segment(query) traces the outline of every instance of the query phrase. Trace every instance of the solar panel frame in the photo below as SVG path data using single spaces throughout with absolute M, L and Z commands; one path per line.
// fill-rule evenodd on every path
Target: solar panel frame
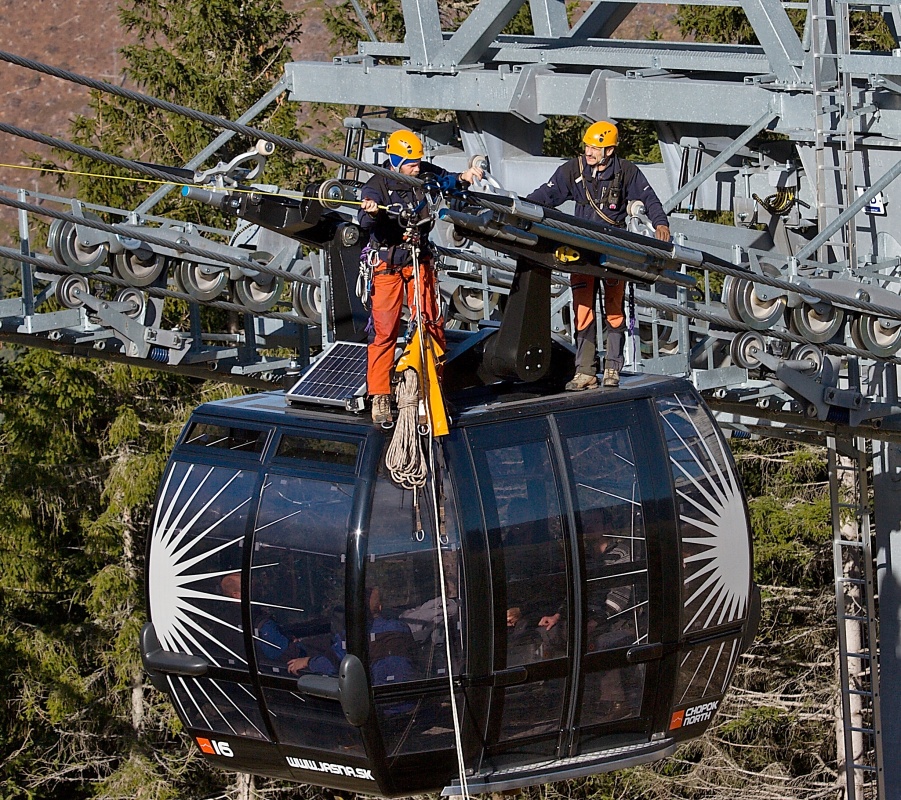
M 327 347 L 315 361 L 286 393 L 286 401 L 292 404 L 316 403 L 346 407 L 353 398 L 365 395 L 366 389 L 367 357 L 368 345 L 360 343 L 338 341 Z

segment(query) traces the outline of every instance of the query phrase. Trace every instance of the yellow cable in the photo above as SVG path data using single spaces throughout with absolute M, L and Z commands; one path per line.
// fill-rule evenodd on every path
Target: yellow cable
M 95 178 L 111 180 L 118 180 L 163 185 L 172 185 L 177 187 L 188 186 L 198 186 L 202 188 L 207 188 L 199 184 L 188 184 L 171 181 L 171 182 L 145 177 L 116 176 L 70 170 L 0 163 L 0 168 L 5 168 L 38 171 L 46 173 L 51 173 Z M 295 194 L 287 195 L 255 189 L 228 188 L 228 192 L 261 194 L 269 196 L 290 197 L 297 199 L 322 201 L 320 197 L 313 196 L 307 196 Z M 342 205 L 361 205 L 362 201 L 341 200 Z M 388 206 L 379 205 L 379 209 L 387 209 Z

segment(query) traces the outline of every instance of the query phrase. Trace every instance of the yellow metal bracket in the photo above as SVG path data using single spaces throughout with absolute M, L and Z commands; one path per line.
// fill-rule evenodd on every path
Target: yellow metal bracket
M 428 419 L 435 437 L 449 434 L 449 424 L 438 375 L 438 366 L 444 357 L 444 350 L 435 339 L 427 334 L 421 338 L 421 330 L 418 326 L 411 340 L 407 345 L 396 366 L 396 372 L 399 373 L 406 369 L 414 369 L 420 378 L 420 397 L 426 406 Z M 423 369 L 423 358 L 425 363 Z

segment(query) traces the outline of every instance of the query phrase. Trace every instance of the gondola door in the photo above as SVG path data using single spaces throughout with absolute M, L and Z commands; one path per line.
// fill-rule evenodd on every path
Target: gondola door
M 657 534 L 659 500 L 670 501 L 666 481 L 658 478 L 654 458 L 663 463 L 658 444 L 641 429 L 657 430 L 644 402 L 605 407 L 575 410 L 543 418 L 476 427 L 468 432 L 488 534 L 494 603 L 494 686 L 486 736 L 489 756 L 520 755 L 564 758 L 606 747 L 606 742 L 640 741 L 650 733 L 655 706 L 662 633 L 660 547 Z M 655 586 L 655 599 L 649 604 L 649 586 Z
M 655 430 L 644 403 L 612 406 L 602 414 L 595 409 L 569 412 L 555 417 L 574 521 L 581 623 L 577 637 L 579 656 L 574 675 L 579 688 L 568 726 L 572 731 L 571 756 L 602 744 L 589 740 L 614 735 L 646 735 L 649 731 L 655 703 L 661 635 L 660 550 L 656 534 L 655 496 L 666 496 L 665 484 L 655 485 L 652 443 L 642 431 Z M 657 587 L 654 601 L 649 603 L 649 586 Z
M 493 589 L 495 687 L 492 694 L 487 735 L 489 754 L 519 753 L 547 757 L 558 757 L 563 741 L 560 734 L 570 702 L 569 677 L 571 578 L 566 516 L 561 501 L 561 485 L 546 417 L 472 428 L 468 434 L 476 469 L 483 512 L 487 524 Z

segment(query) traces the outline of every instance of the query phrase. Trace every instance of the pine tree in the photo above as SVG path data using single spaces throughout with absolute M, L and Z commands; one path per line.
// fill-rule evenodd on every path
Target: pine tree
M 0 362 L 0 545 L 0 664 L 7 679 L 0 688 L 0 795 L 11 798 L 186 798 L 219 794 L 231 779 L 207 766 L 187 740 L 170 702 L 147 684 L 138 653 L 138 633 L 145 616 L 142 583 L 144 549 L 151 507 L 167 456 L 192 406 L 234 392 L 231 388 L 104 362 L 79 361 L 36 349 Z M 121 9 L 121 21 L 140 43 L 123 49 L 126 82 L 143 92 L 233 120 L 271 88 L 290 56 L 288 45 L 300 34 L 300 17 L 285 12 L 279 0 L 131 0 Z M 123 100 L 94 93 L 89 114 L 75 119 L 69 138 L 99 150 L 135 159 L 181 166 L 219 133 L 207 126 Z M 67 180 L 67 191 L 85 201 L 121 208 L 134 208 L 156 185 L 75 176 Z M 321 166 L 281 151 L 267 163 L 266 180 L 295 185 Z M 294 108 L 279 101 L 254 123 L 288 137 L 303 139 Z M 65 153 L 66 162 L 79 171 L 115 176 L 119 171 Z M 188 208 L 173 193 L 155 211 L 184 217 Z M 226 161 L 253 144 L 237 136 L 214 159 Z

